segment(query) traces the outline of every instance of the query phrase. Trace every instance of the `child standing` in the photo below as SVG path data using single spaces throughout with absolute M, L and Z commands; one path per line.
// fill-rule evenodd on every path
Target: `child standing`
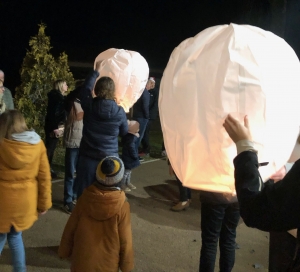
M 96 181 L 92 185 L 85 189 L 82 195 L 79 199 L 67 223 L 63 233 L 58 253 L 61 258 L 66 258 L 71 257 L 71 271 L 78 271 L 82 272 L 89 271 L 116 271 L 120 268 L 122 272 L 130 272 L 133 268 L 133 252 L 130 213 L 130 208 L 129 204 L 126 200 L 125 193 L 119 188 L 124 172 L 124 165 L 120 158 L 113 156 L 109 156 L 100 161 L 96 171 Z
M 138 167 L 140 164 L 139 156 L 138 155 L 138 151 L 136 148 L 136 141 L 138 140 L 139 136 L 138 132 L 139 130 L 139 123 L 136 121 L 129 121 L 128 119 L 128 133 L 124 136 L 122 138 L 122 159 L 124 163 L 125 169 L 124 178 L 123 176 L 121 188 L 126 192 L 132 191 L 130 190 L 132 189 L 136 189 L 136 187 L 130 182 L 132 169 Z
M 0 255 L 7 240 L 11 251 L 14 271 L 26 272 L 25 251 L 22 236 L 22 231 L 29 229 L 38 218 L 38 213 L 43 214 L 52 207 L 51 194 L 51 180 L 50 169 L 45 146 L 39 135 L 32 131 L 28 130 L 23 116 L 18 110 L 10 110 L 4 112 L 0 117 L 0 215 Z

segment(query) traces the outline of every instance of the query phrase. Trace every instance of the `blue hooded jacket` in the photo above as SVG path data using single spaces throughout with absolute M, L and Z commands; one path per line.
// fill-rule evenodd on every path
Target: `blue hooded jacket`
M 118 135 L 123 136 L 128 132 L 128 127 L 126 115 L 124 109 L 116 104 L 114 100 L 96 98 L 92 98 L 91 93 L 94 87 L 96 79 L 99 75 L 98 71 L 93 71 L 86 79 L 79 94 L 79 98 L 84 112 L 83 127 L 83 134 L 80 146 L 80 155 L 86 156 L 91 158 L 100 160 L 107 156 L 118 156 Z

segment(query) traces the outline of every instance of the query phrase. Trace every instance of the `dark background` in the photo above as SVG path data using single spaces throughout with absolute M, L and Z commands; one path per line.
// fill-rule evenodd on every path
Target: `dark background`
M 0 68 L 5 72 L 6 78 L 5 84 L 13 93 L 15 88 L 20 82 L 19 71 L 27 49 L 30 37 L 36 35 L 38 31 L 38 24 L 42 22 L 47 25 L 46 35 L 51 37 L 52 53 L 56 58 L 64 50 L 69 57 L 69 61 L 91 63 L 99 53 L 111 47 L 127 49 L 137 51 L 147 59 L 150 69 L 150 76 L 160 77 L 174 48 L 185 39 L 194 36 L 205 28 L 216 25 L 234 23 L 255 25 L 271 31 L 286 39 L 300 57 L 300 0 L 200 0 L 196 1 L 166 0 L 154 1 L 132 0 L 89 0 L 83 1 L 71 0 L 0 0 Z M 70 68 L 76 78 L 84 76 L 86 68 Z

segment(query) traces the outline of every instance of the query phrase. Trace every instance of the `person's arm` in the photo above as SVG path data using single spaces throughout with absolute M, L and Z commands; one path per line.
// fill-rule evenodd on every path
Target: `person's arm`
M 52 184 L 51 182 L 50 167 L 46 152 L 46 149 L 44 144 L 41 140 L 40 146 L 41 144 L 41 151 L 39 169 L 37 178 L 38 184 L 38 203 L 37 208 L 40 212 L 44 212 L 50 209 L 52 205 L 51 188 Z
M 3 96 L 4 102 L 6 105 L 6 109 L 9 110 L 14 109 L 14 105 L 13 98 L 11 92 L 8 88 L 5 87 L 4 93 Z
M 134 266 L 133 258 L 132 230 L 131 232 L 131 228 L 130 209 L 129 203 L 126 201 L 123 206 L 121 211 L 118 228 L 119 232 L 120 246 L 120 268 L 122 272 L 128 272 L 132 270 Z
M 223 125 L 232 140 L 236 143 L 238 154 L 234 160 L 235 172 L 235 183 L 240 209 L 241 216 L 244 220 L 247 226 L 254 227 L 266 231 L 286 231 L 300 226 L 300 192 L 300 160 L 297 161 L 285 177 L 277 183 L 271 183 L 263 184 L 258 170 L 259 164 L 256 152 L 252 140 L 251 133 L 247 116 L 245 116 L 243 126 L 239 121 L 228 115 Z
M 134 141 L 131 142 L 128 148 L 129 154 L 132 159 L 137 160 L 138 160 L 139 156 L 138 157 L 138 152 L 136 148 L 135 141 L 138 140 L 135 136 L 131 135 L 134 137 Z
M 149 108 L 150 96 L 148 90 L 145 90 L 142 95 L 142 107 L 144 115 L 144 118 L 149 119 Z
M 87 107 L 91 102 L 93 98 L 92 93 L 97 77 L 98 79 L 99 73 L 96 69 L 89 74 L 85 80 L 84 84 L 82 85 L 78 94 L 78 97 L 81 102 L 82 107 L 85 111 L 85 107 Z
M 258 169 L 258 163 L 257 156 L 254 152 L 248 151 L 244 151 L 237 156 L 234 160 L 235 170 L 235 183 L 240 209 L 241 216 L 247 226 L 257 228 L 266 231 L 286 231 L 300 226 L 300 160 L 298 160 L 284 178 L 276 183 L 268 183 L 267 185 L 263 185 Z
M 156 115 L 156 114 L 158 111 L 158 89 L 157 91 L 156 89 L 152 91 L 153 96 L 153 100 L 151 104 L 150 106 L 149 104 L 149 111 L 155 113 L 155 117 Z
M 128 124 L 126 114 L 123 108 L 120 105 L 121 117 L 121 123 L 119 129 L 119 136 L 123 137 L 124 136 L 128 133 Z

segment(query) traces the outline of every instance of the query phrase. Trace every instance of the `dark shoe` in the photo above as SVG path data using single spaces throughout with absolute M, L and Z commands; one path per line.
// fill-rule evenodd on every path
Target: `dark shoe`
M 190 204 L 189 201 L 186 201 L 186 202 L 184 205 L 183 202 L 180 202 L 171 208 L 172 211 L 174 211 L 178 212 L 184 210 L 188 208 Z
M 51 173 L 51 178 L 54 179 L 58 177 L 57 173 L 55 171 L 51 169 L 50 171 Z
M 143 158 L 139 156 L 139 160 L 140 162 L 144 161 L 144 158 Z
M 62 208 L 66 213 L 71 214 L 74 208 L 74 206 L 73 202 L 69 202 L 71 203 L 66 203 Z

